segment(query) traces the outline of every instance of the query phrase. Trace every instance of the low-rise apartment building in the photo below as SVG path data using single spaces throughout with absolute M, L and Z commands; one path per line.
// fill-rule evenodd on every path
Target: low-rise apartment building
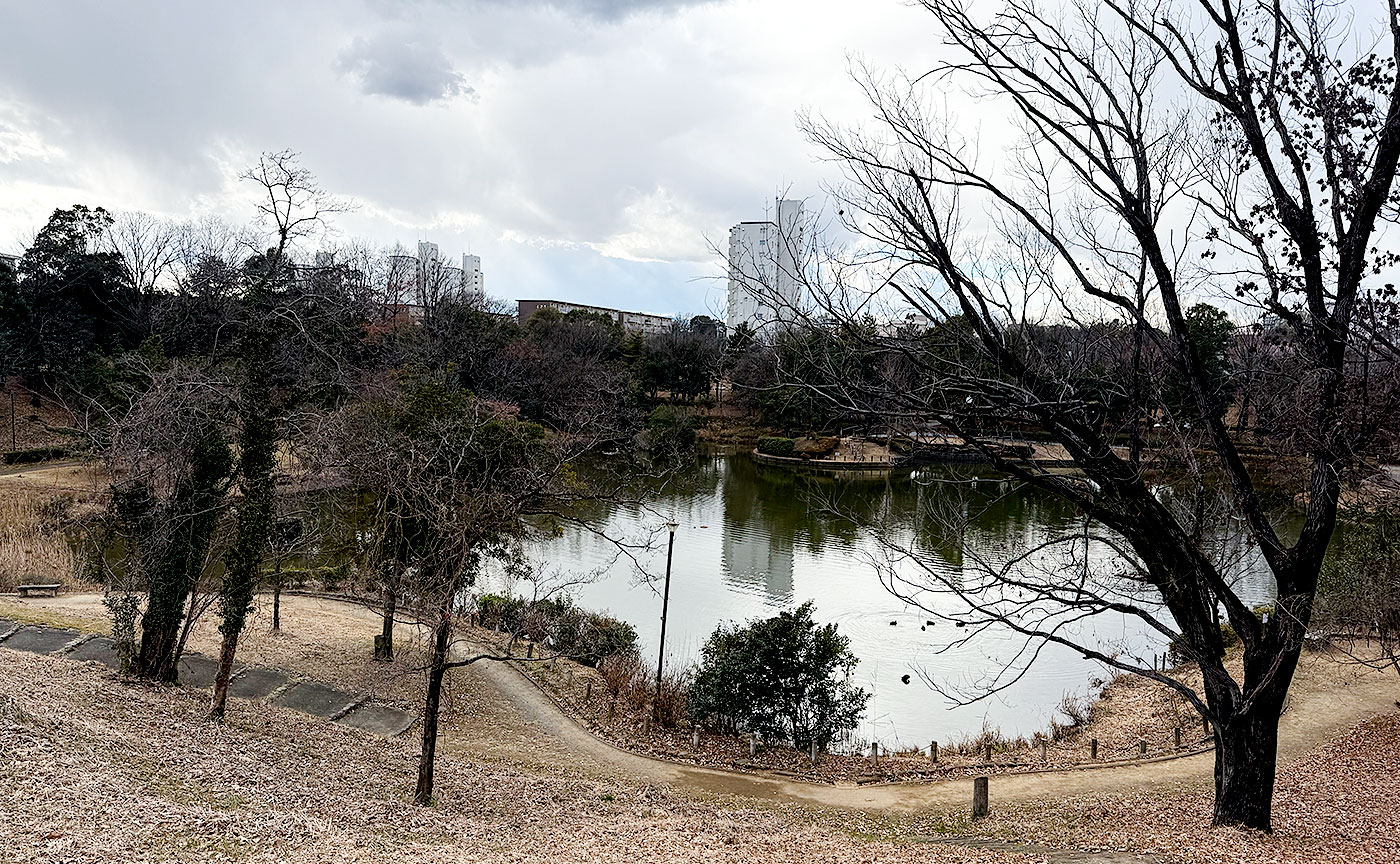
M 579 311 L 604 315 L 617 322 L 625 331 L 652 334 L 668 332 L 673 324 L 670 317 L 556 300 L 517 300 L 518 320 L 523 326 L 539 309 L 551 309 L 562 314 Z

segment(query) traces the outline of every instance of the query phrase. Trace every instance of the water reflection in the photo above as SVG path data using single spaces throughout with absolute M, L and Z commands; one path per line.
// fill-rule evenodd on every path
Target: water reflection
M 595 512 L 605 534 L 632 537 L 653 527 L 657 514 L 674 514 L 678 522 L 668 635 L 668 664 L 695 659 L 707 635 L 720 623 L 768 615 L 809 599 L 815 601 L 819 620 L 836 622 L 861 660 L 856 676 L 874 695 L 862 735 L 913 744 L 974 733 L 986 722 L 1017 734 L 1042 728 L 1066 690 L 1081 689 L 1104 670 L 1070 649 L 1052 645 L 1041 651 L 1029 673 L 996 696 L 960 708 L 920 681 L 919 673 L 949 691 L 973 691 L 1023 668 L 1029 659 L 1023 638 L 994 631 L 967 645 L 956 644 L 963 632 L 942 621 L 932 626 L 921 607 L 952 611 L 948 596 L 925 593 L 913 596 L 919 606 L 899 600 L 881 585 L 881 570 L 914 583 L 929 582 L 931 573 L 954 580 L 978 580 L 980 566 L 999 564 L 1048 538 L 1065 537 L 1066 543 L 1033 560 L 1037 566 L 1084 568 L 1098 574 L 1117 568 L 1112 550 L 1084 538 L 1084 518 L 1066 503 L 1000 478 L 978 476 L 970 469 L 926 469 L 917 476 L 816 476 L 760 466 L 740 455 L 703 457 L 685 479 L 656 492 L 649 513 L 618 508 Z M 659 630 L 660 596 L 638 582 L 636 566 L 593 532 L 568 530 L 532 551 L 547 567 L 602 572 L 603 578 L 576 591 L 580 604 L 607 611 L 636 625 L 646 651 L 654 651 Z M 1160 637 L 1139 620 L 1114 614 L 1075 625 L 1071 632 L 1103 649 L 1147 655 L 1162 649 Z M 1272 595 L 1272 581 L 1254 550 L 1224 523 L 1218 545 L 1247 602 L 1262 602 Z M 645 558 L 642 565 L 654 575 L 664 571 L 664 548 Z M 1134 583 L 1117 579 L 1112 589 L 1150 603 Z M 879 536 L 915 552 L 914 558 L 891 553 Z
M 727 585 L 738 591 L 761 591 L 770 604 L 781 608 L 792 604 L 794 597 L 794 540 L 801 530 L 803 519 L 794 514 L 790 488 L 785 496 L 779 494 L 780 485 L 741 481 L 732 475 L 743 469 L 741 460 L 717 460 L 718 471 L 713 472 L 722 505 L 722 547 L 720 565 L 722 578 Z M 746 470 L 753 471 L 758 467 L 748 462 Z

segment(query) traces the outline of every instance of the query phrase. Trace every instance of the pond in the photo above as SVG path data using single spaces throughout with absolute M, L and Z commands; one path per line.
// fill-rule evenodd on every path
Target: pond
M 898 599 L 881 583 L 881 570 L 909 578 L 912 584 L 929 581 L 913 559 L 886 551 L 891 538 L 934 572 L 973 580 L 978 574 L 973 561 L 999 562 L 1048 537 L 1082 534 L 1085 521 L 1063 502 L 972 466 L 927 467 L 914 475 L 822 476 L 757 465 L 742 454 L 708 454 L 680 481 L 653 495 L 646 506 L 603 507 L 588 514 L 600 532 L 571 527 L 533 548 L 530 554 L 552 578 L 591 574 L 592 581 L 568 589 L 581 606 L 611 613 L 637 627 L 645 657 L 655 662 L 660 627 L 661 577 L 665 570 L 665 537 L 635 557 L 620 554 L 609 538 L 639 538 L 671 519 L 679 523 L 675 538 L 666 651 L 668 668 L 695 661 L 707 636 L 721 623 L 770 616 L 811 599 L 819 622 L 835 622 L 861 660 L 854 677 L 872 696 L 858 737 L 888 745 L 925 746 L 976 735 L 986 724 L 1012 736 L 1045 728 L 1066 692 L 1087 693 L 1093 679 L 1110 677 L 1105 667 L 1064 646 L 1047 645 L 1026 672 L 994 695 L 962 706 L 943 691 L 977 692 L 1009 665 L 1018 670 L 1026 666 L 1025 640 L 1009 632 L 987 631 L 965 645 L 948 647 L 968 633 Z M 1105 649 L 1149 654 L 1166 651 L 1163 639 L 1138 619 L 1103 613 L 1067 632 Z M 1254 550 L 1224 521 L 1216 544 L 1232 561 L 1227 571 L 1248 603 L 1269 601 L 1274 582 Z M 1116 559 L 1104 546 L 1090 542 L 1088 556 L 1095 573 L 1111 567 Z M 923 594 L 918 602 L 951 612 L 951 598 Z M 1076 562 L 1033 559 L 1038 565 L 1084 567 L 1081 553 Z M 945 528 L 961 511 L 968 516 L 955 537 Z M 532 586 L 516 584 L 510 590 L 528 595 Z M 928 518 L 938 512 L 951 512 L 952 520 Z

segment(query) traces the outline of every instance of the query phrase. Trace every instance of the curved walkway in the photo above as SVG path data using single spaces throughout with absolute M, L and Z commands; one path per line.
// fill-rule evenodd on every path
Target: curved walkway
M 516 761 L 665 784 L 688 790 L 849 809 L 898 811 L 967 806 L 972 785 L 968 777 L 932 782 L 851 787 L 809 783 L 767 775 L 751 775 L 662 761 L 617 748 L 574 721 L 514 665 L 481 662 L 467 669 L 472 691 L 488 691 L 495 701 L 481 719 L 500 729 L 503 723 L 525 747 L 513 754 Z M 1367 718 L 1393 709 L 1400 694 L 1400 677 L 1340 666 L 1336 676 L 1316 675 L 1299 678 L 1280 727 L 1280 761 L 1296 758 L 1321 742 Z M 1145 787 L 1207 782 L 1213 778 L 1213 753 L 1207 752 L 1166 761 L 1121 764 L 1099 768 L 1002 775 L 990 779 L 993 801 L 1022 800 L 1141 789 Z M 469 754 L 479 753 L 477 733 L 493 734 L 468 717 L 458 729 L 468 737 L 448 736 L 447 747 Z M 511 748 L 492 747 L 489 756 L 511 759 Z
M 514 665 L 483 661 L 461 670 L 451 679 L 449 702 L 458 708 L 445 718 L 441 746 L 472 758 L 511 763 L 524 768 L 671 785 L 680 791 L 748 796 L 761 799 L 847 809 L 902 811 L 967 807 L 972 792 L 969 778 L 920 783 L 856 786 L 814 784 L 772 775 L 745 774 L 663 761 L 623 750 L 594 735 L 562 710 Z M 1288 761 L 1367 718 L 1394 710 L 1400 695 L 1400 676 L 1340 665 L 1311 654 L 1302 665 L 1280 727 L 1280 761 Z M 1211 752 L 1166 761 L 1128 762 L 1095 768 L 993 776 L 991 782 L 992 802 L 1018 801 L 1210 782 L 1214 770 Z M 322 597 L 305 599 L 309 612 L 322 604 L 335 603 L 339 625 L 349 624 L 366 639 L 379 631 L 379 616 L 357 604 Z M 92 612 L 100 601 L 96 596 L 66 595 L 60 598 L 27 601 L 24 606 Z M 0 636 L 14 625 L 0 624 Z

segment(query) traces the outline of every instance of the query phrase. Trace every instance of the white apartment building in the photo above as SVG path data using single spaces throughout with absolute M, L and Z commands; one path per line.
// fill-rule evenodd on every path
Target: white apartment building
M 484 294 L 484 278 L 481 266 L 481 258 L 476 255 L 462 254 L 461 278 L 462 290 L 469 293 Z
M 465 296 L 484 294 L 484 277 L 479 256 L 463 254 L 460 268 L 444 260 L 436 243 L 421 240 L 417 246 L 417 256 L 391 254 L 388 258 L 387 289 L 400 302 L 414 302 L 420 305 L 430 304 L 454 295 Z
M 438 244 L 420 240 L 417 245 L 417 259 L 418 281 L 421 290 L 426 289 L 433 294 L 438 294 L 444 283 L 444 265 L 440 258 Z
M 747 324 L 755 333 L 795 321 L 803 296 L 801 265 L 804 226 L 802 200 L 776 200 L 772 220 L 741 222 L 731 228 L 728 254 L 729 274 L 726 315 L 726 324 L 731 333 L 741 324 Z

